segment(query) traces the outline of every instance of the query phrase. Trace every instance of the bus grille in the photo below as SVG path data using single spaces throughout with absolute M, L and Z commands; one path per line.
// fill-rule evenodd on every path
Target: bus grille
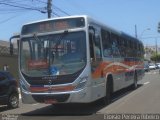
M 71 94 L 62 94 L 58 95 L 33 95 L 31 96 L 35 99 L 34 100 L 40 103 L 44 103 L 46 101 L 44 100 L 51 99 L 56 100 L 58 102 L 63 102 L 67 101 L 70 95 Z

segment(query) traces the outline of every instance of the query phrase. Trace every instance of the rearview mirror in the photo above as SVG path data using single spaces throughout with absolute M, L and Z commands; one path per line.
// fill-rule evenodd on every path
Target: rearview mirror
M 10 38 L 10 55 L 13 55 L 14 53 L 14 47 L 12 41 L 12 40 L 16 38 L 19 39 L 20 38 L 20 35 L 18 34 L 19 35 L 15 35 Z M 19 40 L 17 41 L 19 44 Z

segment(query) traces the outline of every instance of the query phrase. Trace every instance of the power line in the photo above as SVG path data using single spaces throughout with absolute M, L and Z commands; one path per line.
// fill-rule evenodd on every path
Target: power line
M 41 3 L 47 4 L 48 3 L 40 0 L 34 0 Z
M 0 4 L 9 6 L 14 7 L 26 9 L 31 10 L 38 10 L 39 12 L 39 9 L 29 7 L 25 7 L 17 5 L 16 5 L 5 3 L 0 2 Z
M 18 10 L 14 10 L 10 12 L 17 11 L 15 12 L 20 11 L 24 10 L 22 9 L 29 10 L 33 10 L 38 11 L 42 13 L 46 13 L 46 12 L 48 13 L 48 17 L 52 17 L 50 16 L 52 12 L 51 6 L 53 6 L 54 9 L 57 10 L 62 13 L 66 15 L 70 16 L 70 14 L 60 8 L 55 5 L 51 5 L 52 1 L 53 0 L 48 0 L 48 2 L 45 2 L 41 0 L 31 0 L 33 3 L 33 1 L 45 4 L 48 6 L 46 7 L 44 7 L 44 10 L 40 10 L 43 9 L 42 7 L 36 7 L 38 8 L 25 4 L 24 4 L 23 0 L 14 0 L 16 1 L 10 0 L 5 0 L 7 1 L 3 0 L 0 0 L 0 4 L 2 5 L 6 5 L 7 6 L 21 8 Z M 5 9 L 0 11 L 2 14 L 2 11 L 11 11 L 7 8 L 3 8 Z M 21 3 L 19 2 L 23 2 L 23 4 Z M 60 15 L 55 15 L 58 16 Z M 56 12 L 55 14 L 57 14 Z
M 28 10 L 33 10 L 38 11 L 42 13 L 47 13 L 44 11 L 40 10 L 36 8 L 27 7 L 16 5 L 5 3 L 0 2 L 0 4 L 9 6 L 14 7 L 20 8 Z
M 0 0 L 0 5 L 2 5 L 0 6 L 5 5 L 5 7 L 1 7 L 0 10 L 0 14 L 9 14 L 9 13 L 11 14 L 19 12 L 23 12 L 27 10 L 32 11 L 30 10 L 38 11 L 42 13 L 46 13 L 46 10 L 42 10 L 41 11 L 42 7 L 36 7 L 38 8 L 28 5 L 30 4 L 27 4 L 29 1 L 25 2 L 22 0 Z M 0 24 L 4 23 L 16 17 L 18 15 L 13 15 L 15 16 L 12 16 L 4 20 L 0 21 Z M 31 2 L 32 0 L 30 1 Z M 24 3 L 21 3 L 22 2 Z M 9 7 L 6 7 L 7 6 Z M 16 8 L 18 9 L 15 9 Z
M 55 10 L 57 10 L 62 13 L 69 16 L 71 14 L 69 14 L 65 11 L 55 5 L 50 4 L 52 3 L 52 0 L 48 0 L 48 3 L 47 1 L 45 2 L 41 0 L 35 0 L 25 1 L 25 2 L 22 0 L 0 0 L 0 5 L 10 6 L 8 7 L 1 7 L 0 12 L 1 14 L 5 13 L 4 14 L 8 13 L 6 14 L 12 13 L 23 12 L 27 10 L 31 10 L 38 11 L 42 13 L 48 13 L 48 17 L 51 17 L 51 15 L 56 15 L 54 16 L 60 17 L 60 15 L 58 13 L 54 12 L 52 12 L 52 8 L 50 7 L 54 7 Z M 29 4 L 27 3 L 29 2 L 33 2 L 33 1 L 45 4 L 47 5 L 44 10 L 40 10 L 44 8 L 42 7 L 35 7 L 35 3 L 34 6 L 32 6 Z M 17 16 L 13 16 L 4 20 L 0 21 L 0 23 L 4 23 L 16 17 Z M 14 8 L 9 8 L 9 7 L 13 7 Z M 43 4 L 39 4 L 37 5 L 41 5 Z M 18 9 L 13 9 L 16 8 Z
M 67 15 L 70 16 L 70 14 L 69 14 L 63 10 L 58 7 L 54 5 L 53 6 L 54 8 Z
M 61 16 L 54 12 L 51 14 L 58 16 L 56 17 L 60 17 Z
M 25 14 L 17 14 L 15 15 L 10 17 L 4 20 L 0 21 L 0 24 L 2 24 L 9 21 L 10 20 L 23 15 Z
M 13 16 L 4 20 L 0 21 L 0 24 L 4 23 L 18 16 L 16 15 L 17 16 Z
M 10 14 L 21 13 L 26 12 L 26 10 L 24 11 L 25 10 L 21 11 L 0 11 L 0 14 Z

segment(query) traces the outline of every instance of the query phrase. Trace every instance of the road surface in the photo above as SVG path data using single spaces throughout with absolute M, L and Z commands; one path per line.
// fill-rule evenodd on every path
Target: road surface
M 131 115 L 129 114 L 136 115 L 147 115 L 145 114 L 153 115 L 151 114 L 158 115 L 154 118 L 156 119 L 160 119 L 160 74 L 158 73 L 158 69 L 153 71 L 147 72 L 144 77 L 143 80 L 139 81 L 139 84 L 137 89 L 136 90 L 132 90 L 129 88 L 124 89 L 118 92 L 117 92 L 113 95 L 112 102 L 110 105 L 106 106 L 103 105 L 100 100 L 90 104 L 74 104 L 60 105 L 56 105 L 38 104 L 40 103 L 30 105 L 26 104 L 22 104 L 22 102 L 20 102 L 20 107 L 16 109 L 10 110 L 5 106 L 0 106 L 0 115 L 1 113 L 0 119 L 2 119 L 6 117 L 15 117 L 15 119 L 22 120 L 76 120 L 92 120 L 111 119 L 109 115 L 122 115 Z M 6 116 L 9 115 L 11 116 Z

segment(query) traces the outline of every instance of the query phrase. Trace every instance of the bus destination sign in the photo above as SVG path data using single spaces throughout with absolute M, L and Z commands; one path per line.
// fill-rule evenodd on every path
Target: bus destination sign
M 84 18 L 81 17 L 79 18 L 62 19 L 52 20 L 40 22 L 26 25 L 23 26 L 22 31 L 22 35 L 25 35 L 35 33 L 41 33 L 50 32 L 62 30 L 72 29 L 82 27 L 86 26 L 85 25 Z

